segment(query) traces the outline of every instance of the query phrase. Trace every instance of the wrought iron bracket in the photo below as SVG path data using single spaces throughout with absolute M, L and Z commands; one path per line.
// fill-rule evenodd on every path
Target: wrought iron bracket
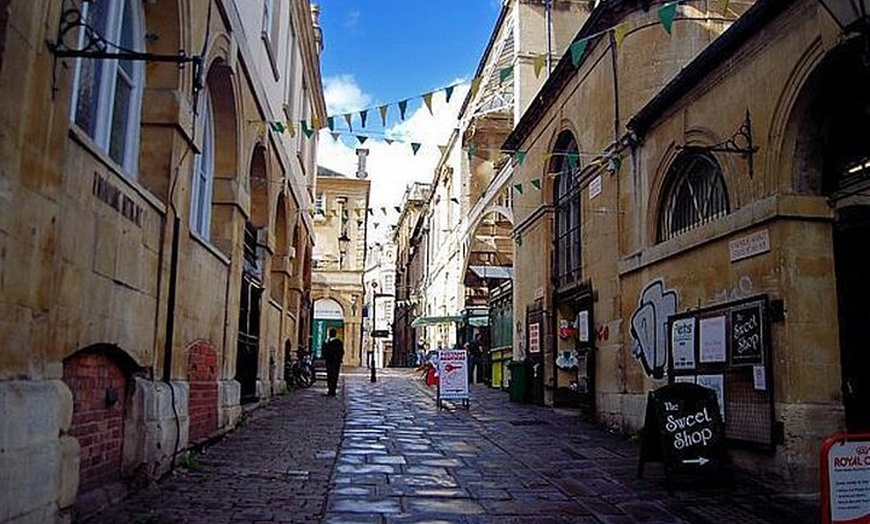
M 724 141 L 710 146 L 690 145 L 685 145 L 677 146 L 677 150 L 696 152 L 714 152 L 741 155 L 747 162 L 749 178 L 753 178 L 753 156 L 759 150 L 753 141 L 750 112 L 747 108 L 744 120 L 739 128 L 731 137 Z
M 58 59 L 69 58 L 81 58 L 101 60 L 113 60 L 176 63 L 180 69 L 187 63 L 194 63 L 194 91 L 202 89 L 202 71 L 203 57 L 199 55 L 189 55 L 182 49 L 176 54 L 162 54 L 142 52 L 126 48 L 110 41 L 96 28 L 87 21 L 81 9 L 83 3 L 89 3 L 95 0 L 85 0 L 68 2 L 65 0 L 65 6 L 60 19 L 56 39 L 47 43 L 48 48 L 54 57 L 54 67 L 52 85 L 54 92 L 57 88 L 56 82 Z

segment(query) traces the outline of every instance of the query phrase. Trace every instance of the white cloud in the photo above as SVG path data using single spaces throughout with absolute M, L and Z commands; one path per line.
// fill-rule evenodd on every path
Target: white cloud
M 453 130 L 457 125 L 456 116 L 469 87 L 467 83 L 455 87 L 449 105 L 444 91 L 436 92 L 433 98 L 431 115 L 421 98 L 410 99 L 405 120 L 389 127 L 385 131 L 386 136 L 401 140 L 388 145 L 382 140 L 370 138 L 361 146 L 353 135 L 342 134 L 342 140 L 334 141 L 328 129 L 321 132 L 318 150 L 318 164 L 348 176 L 354 176 L 357 168 L 357 156 L 355 150 L 360 147 L 369 149 L 367 169 L 371 183 L 370 206 L 374 211 L 374 215 L 369 217 L 368 237 L 370 242 L 379 241 L 390 235 L 389 225 L 395 224 L 398 215 L 394 207 L 400 206 L 406 187 L 413 182 L 431 182 L 441 154 L 438 146 L 446 145 Z M 358 93 L 357 100 L 372 100 L 371 96 L 362 92 L 350 76 L 343 76 L 332 96 L 327 93 L 327 99 L 340 93 L 346 101 L 346 93 Z M 370 105 L 340 105 L 335 103 L 336 111 L 329 110 L 331 116 L 373 107 Z M 368 130 L 359 130 L 360 134 L 368 134 L 371 128 L 380 126 L 380 115 L 376 109 L 369 112 Z M 399 112 L 396 102 L 391 102 L 389 108 L 390 118 L 398 118 Z M 421 146 L 415 156 L 410 142 L 420 142 Z M 387 208 L 386 217 L 380 208 Z M 376 221 L 380 227 L 373 227 Z
M 341 75 L 323 79 L 325 102 L 326 100 L 327 110 L 329 114 L 339 114 L 346 113 L 363 109 L 369 106 L 372 100 L 371 96 L 363 92 L 356 83 L 353 75 Z

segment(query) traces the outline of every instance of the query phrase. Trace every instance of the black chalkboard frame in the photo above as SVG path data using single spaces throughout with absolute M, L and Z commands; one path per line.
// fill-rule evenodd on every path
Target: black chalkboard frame
M 770 329 L 770 300 L 768 294 L 760 294 L 729 302 L 679 313 L 668 318 L 668 359 L 667 376 L 669 384 L 679 382 L 681 378 L 703 375 L 723 375 L 724 389 L 722 401 L 728 447 L 742 447 L 771 452 L 776 448 L 777 438 L 774 407 L 774 376 Z M 738 380 L 751 388 L 754 363 L 734 361 L 732 355 L 733 334 L 732 329 L 732 312 L 756 307 L 760 315 L 761 359 L 757 364 L 763 365 L 766 390 L 753 392 L 743 388 L 743 396 L 748 394 L 755 411 L 741 415 L 737 412 L 729 413 L 737 399 L 732 397 Z M 724 316 L 726 325 L 726 357 L 724 362 L 700 363 L 699 324 L 701 319 Z M 694 347 L 695 355 L 695 367 L 691 369 L 674 369 L 674 351 L 672 333 L 674 322 L 688 318 L 695 319 Z M 749 432 L 743 431 L 744 425 L 735 426 L 735 419 L 752 421 Z M 746 406 L 746 396 L 740 398 L 740 406 Z

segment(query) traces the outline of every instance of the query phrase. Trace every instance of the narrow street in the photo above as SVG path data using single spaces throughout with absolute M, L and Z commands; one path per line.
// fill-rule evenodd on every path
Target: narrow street
M 638 444 L 581 420 L 575 412 L 509 403 L 508 394 L 482 386 L 473 386 L 470 409 L 449 405 L 438 411 L 433 394 L 410 370 L 378 370 L 377 383 L 371 383 L 367 369 L 345 369 L 338 398 L 324 398 L 325 383 L 280 398 L 248 414 L 244 425 L 192 459 L 163 481 L 91 517 L 86 523 L 332 523 L 573 523 L 618 524 L 641 523 L 817 523 L 818 507 L 768 490 L 737 473 L 730 482 L 706 480 L 679 483 L 671 496 L 664 489 L 661 466 L 648 464 L 643 479 L 636 479 Z

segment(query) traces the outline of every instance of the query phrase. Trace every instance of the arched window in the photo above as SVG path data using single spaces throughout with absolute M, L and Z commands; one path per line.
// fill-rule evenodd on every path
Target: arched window
M 199 114 L 201 119 L 202 145 L 201 152 L 195 157 L 195 167 L 191 195 L 190 228 L 207 241 L 210 237 L 211 211 L 214 175 L 214 119 L 210 94 L 207 88 L 201 94 L 201 101 Z
M 142 62 L 129 60 L 79 58 L 76 65 L 71 112 L 71 119 L 81 129 L 130 176 L 135 176 L 137 165 L 141 103 L 144 81 L 144 67 Z M 82 6 L 82 14 L 86 21 L 110 42 L 114 43 L 123 50 L 145 51 L 144 38 L 142 2 L 137 0 L 124 0 L 111 2 L 85 2 Z M 110 52 L 118 51 L 109 43 L 106 50 Z M 81 38 L 86 38 L 83 31 Z
M 687 152 L 678 157 L 669 170 L 659 210 L 657 237 L 657 242 L 663 242 L 718 218 L 727 215 L 730 211 L 727 192 L 720 166 L 713 157 L 705 153 Z
M 556 221 L 554 231 L 555 262 L 554 267 L 554 276 L 557 287 L 579 280 L 581 267 L 580 224 L 580 188 L 577 178 L 580 169 L 579 150 L 576 141 L 570 132 L 564 131 L 559 136 L 554 147 L 549 171 L 557 177 L 554 186 L 554 198 Z

